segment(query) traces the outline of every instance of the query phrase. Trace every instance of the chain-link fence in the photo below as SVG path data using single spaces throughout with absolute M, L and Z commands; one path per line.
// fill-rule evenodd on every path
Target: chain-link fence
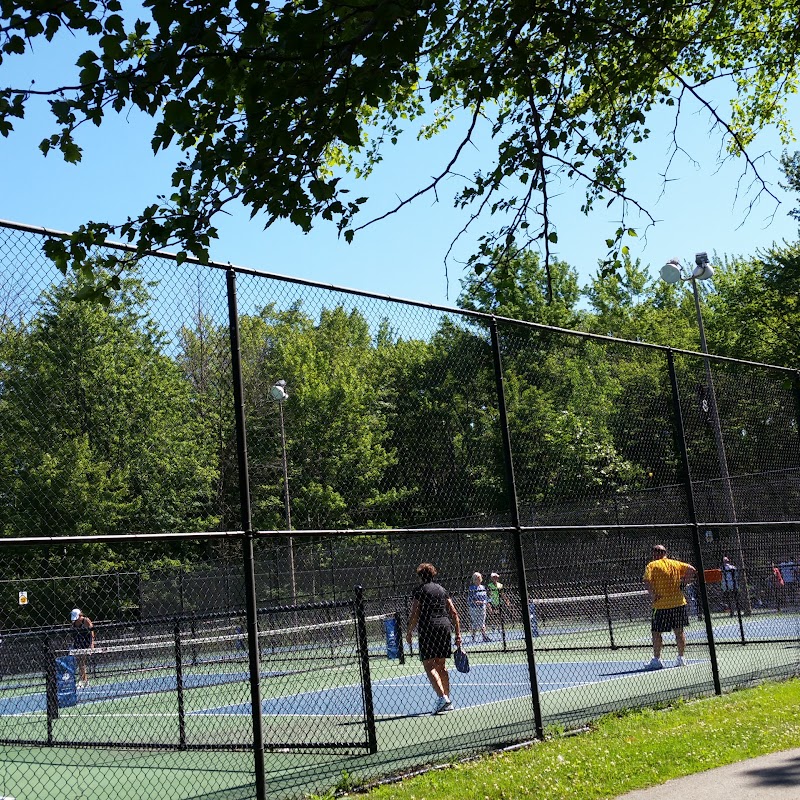
M 78 279 L 62 277 L 40 253 L 46 233 L 8 224 L 0 229 L 0 545 L 5 569 L 1 580 L 0 794 L 21 798 L 295 797 L 385 778 L 429 763 L 540 736 L 547 725 L 575 725 L 608 711 L 697 695 L 800 672 L 800 452 L 798 375 L 792 371 L 399 301 L 231 268 L 150 256 L 130 269 L 108 307 L 75 301 Z M 641 578 L 656 541 L 700 573 L 686 588 L 688 619 L 682 663 L 671 632 L 664 637 L 663 669 L 645 669 L 653 654 L 652 603 Z M 410 626 L 421 607 L 416 570 L 421 562 L 434 563 L 459 623 L 471 670 L 426 676 L 419 659 L 433 652 Z M 431 716 L 445 688 L 454 710 Z

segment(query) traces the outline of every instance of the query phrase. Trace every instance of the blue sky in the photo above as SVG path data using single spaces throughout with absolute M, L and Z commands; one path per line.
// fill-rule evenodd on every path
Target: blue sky
M 641 237 L 629 241 L 632 256 L 641 258 L 654 275 L 666 259 L 676 256 L 688 261 L 701 249 L 717 255 L 751 254 L 776 242 L 797 239 L 797 223 L 786 215 L 800 201 L 779 188 L 780 173 L 777 161 L 783 149 L 774 131 L 763 131 L 751 152 L 764 155 L 759 168 L 782 204 L 764 196 L 749 209 L 756 193 L 740 159 L 719 166 L 719 141 L 710 133 L 706 115 L 687 106 L 678 142 L 686 150 L 674 159 L 667 184 L 661 176 L 666 168 L 671 122 L 665 117 L 652 121 L 653 137 L 636 151 L 637 159 L 627 175 L 631 192 L 659 221 L 647 231 L 645 220 L 631 216 L 627 223 L 638 229 Z M 493 224 L 488 216 L 457 244 L 446 266 L 444 256 L 469 214 L 453 208 L 452 195 L 461 185 L 455 178 L 444 185 L 437 202 L 426 196 L 397 214 L 358 233 L 352 245 L 339 240 L 333 225 L 322 222 L 307 236 L 287 223 L 267 229 L 243 209 L 218 219 L 220 238 L 211 250 L 217 261 L 435 304 L 455 305 L 463 267 L 478 235 Z M 45 159 L 38 149 L 39 140 L 53 132 L 42 102 L 8 139 L 0 139 L 3 168 L 0 186 L 0 218 L 60 230 L 69 230 L 90 219 L 118 222 L 140 210 L 160 192 L 168 191 L 173 158 L 168 155 L 153 156 L 149 143 L 152 122 L 132 114 L 111 117 L 101 128 L 87 127 L 78 136 L 85 160 L 77 166 L 64 164 L 55 152 Z M 379 215 L 439 173 L 451 154 L 457 131 L 436 140 L 418 143 L 412 139 L 391 151 L 360 192 L 371 197 L 364 216 Z M 564 186 L 554 201 L 553 217 L 560 236 L 554 253 L 577 268 L 583 285 L 593 276 L 606 252 L 605 240 L 615 228 L 620 211 L 601 207 L 587 218 L 579 212 L 583 190 Z M 64 64 L 72 64 L 81 44 L 77 41 L 61 49 L 58 60 L 43 47 L 26 62 L 7 60 L 2 66 L 1 85 L 28 86 L 35 73 L 37 89 L 65 82 Z M 465 174 L 492 157 L 491 143 L 485 139 L 468 151 L 468 161 L 459 170 Z

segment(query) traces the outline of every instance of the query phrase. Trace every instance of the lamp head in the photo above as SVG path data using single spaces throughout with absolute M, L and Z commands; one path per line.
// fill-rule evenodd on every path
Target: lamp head
M 270 394 L 273 399 L 278 402 L 284 402 L 289 396 L 286 390 L 286 380 L 279 380 L 270 388 Z
M 695 255 L 695 260 L 696 266 L 693 271 L 692 278 L 699 280 L 705 280 L 709 279 L 713 276 L 714 272 L 706 252 L 700 252 Z
M 675 284 L 682 280 L 682 275 L 680 263 L 677 259 L 671 259 L 660 269 L 660 276 L 663 281 L 668 284 Z

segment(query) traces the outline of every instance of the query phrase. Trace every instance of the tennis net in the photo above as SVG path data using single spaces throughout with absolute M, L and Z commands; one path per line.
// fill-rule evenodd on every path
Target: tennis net
M 252 745 L 252 704 L 249 638 L 241 615 L 231 613 L 173 620 L 171 633 L 167 622 L 95 625 L 95 647 L 73 649 L 69 629 L 40 631 L 34 640 L 38 656 L 23 675 L 21 668 L 13 678 L 17 688 L 0 699 L 0 742 L 40 740 L 66 745 L 204 747 L 248 747 Z M 350 738 L 372 716 L 368 659 L 387 655 L 386 620 L 395 618 L 389 614 L 366 616 L 352 602 L 341 601 L 313 606 L 258 610 L 257 647 L 265 736 L 284 747 L 363 747 L 372 745 Z M 341 720 L 347 716 L 353 721 L 343 726 Z
M 186 635 L 178 628 L 171 637 L 143 636 L 135 645 L 123 639 L 105 640 L 99 637 L 95 647 L 82 649 L 71 648 L 55 652 L 56 659 L 75 658 L 77 668 L 84 661 L 91 690 L 86 697 L 96 699 L 99 691 L 107 698 L 138 694 L 200 688 L 225 683 L 249 680 L 249 656 L 247 634 L 241 625 L 204 630 L 201 635 Z M 258 630 L 258 649 L 262 677 L 270 677 L 328 669 L 344 670 L 360 663 L 361 654 L 355 619 L 321 621 L 314 625 L 297 625 Z M 385 637 L 383 624 L 388 615 L 365 617 L 368 651 L 376 653 Z
M 642 590 L 609 592 L 586 595 L 538 598 L 532 599 L 529 606 L 532 630 L 535 636 L 546 636 L 555 639 L 566 636 L 571 647 L 616 647 L 624 642 L 629 632 L 639 632 L 649 621 L 651 614 L 651 602 L 647 591 Z M 581 635 L 580 643 L 575 641 L 576 634 Z

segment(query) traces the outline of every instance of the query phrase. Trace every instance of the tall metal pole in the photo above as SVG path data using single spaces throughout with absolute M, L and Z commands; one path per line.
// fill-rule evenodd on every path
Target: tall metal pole
M 671 387 L 675 440 L 681 456 L 682 476 L 685 488 L 688 514 L 692 529 L 692 540 L 697 573 L 697 586 L 700 592 L 699 601 L 703 611 L 714 689 L 717 696 L 722 693 L 713 627 L 708 599 L 703 560 L 690 466 L 682 415 L 678 380 L 674 362 L 673 350 L 667 350 L 667 363 Z
M 266 782 L 262 706 L 261 702 L 257 611 L 252 520 L 243 390 L 236 287 L 236 272 L 232 269 L 227 272 L 227 286 L 231 358 L 237 449 L 237 460 L 241 518 L 244 533 L 243 546 L 243 559 L 246 600 L 246 616 L 253 741 L 255 787 L 257 800 L 266 800 L 267 795 Z
M 709 410 L 715 441 L 717 456 L 719 465 L 728 521 L 738 523 L 735 504 L 729 472 L 720 419 L 718 412 L 716 395 L 711 368 L 710 359 L 706 357 L 704 361 L 705 372 L 710 402 Z M 744 590 L 744 610 L 747 615 L 752 614 L 752 607 L 749 590 L 746 565 L 738 525 L 734 529 L 742 579 L 740 583 Z M 701 350 L 705 356 L 709 354 L 705 333 L 696 278 L 692 277 L 691 282 L 700 337 Z
M 282 445 L 282 454 L 284 489 L 284 505 L 286 526 L 289 532 L 288 541 L 291 593 L 291 603 L 294 607 L 297 603 L 296 571 L 295 564 L 292 530 L 289 483 L 288 474 L 288 464 L 283 409 L 283 401 L 278 401 L 279 408 L 281 441 Z
M 514 552 L 517 565 L 517 577 L 521 606 L 521 611 L 533 710 L 535 734 L 538 739 L 544 739 L 544 728 L 540 693 L 533 641 L 533 631 L 524 556 L 519 508 L 514 474 L 513 457 L 508 422 L 499 334 L 496 318 L 492 317 L 490 323 L 491 341 L 504 461 L 507 493 L 514 531 Z

